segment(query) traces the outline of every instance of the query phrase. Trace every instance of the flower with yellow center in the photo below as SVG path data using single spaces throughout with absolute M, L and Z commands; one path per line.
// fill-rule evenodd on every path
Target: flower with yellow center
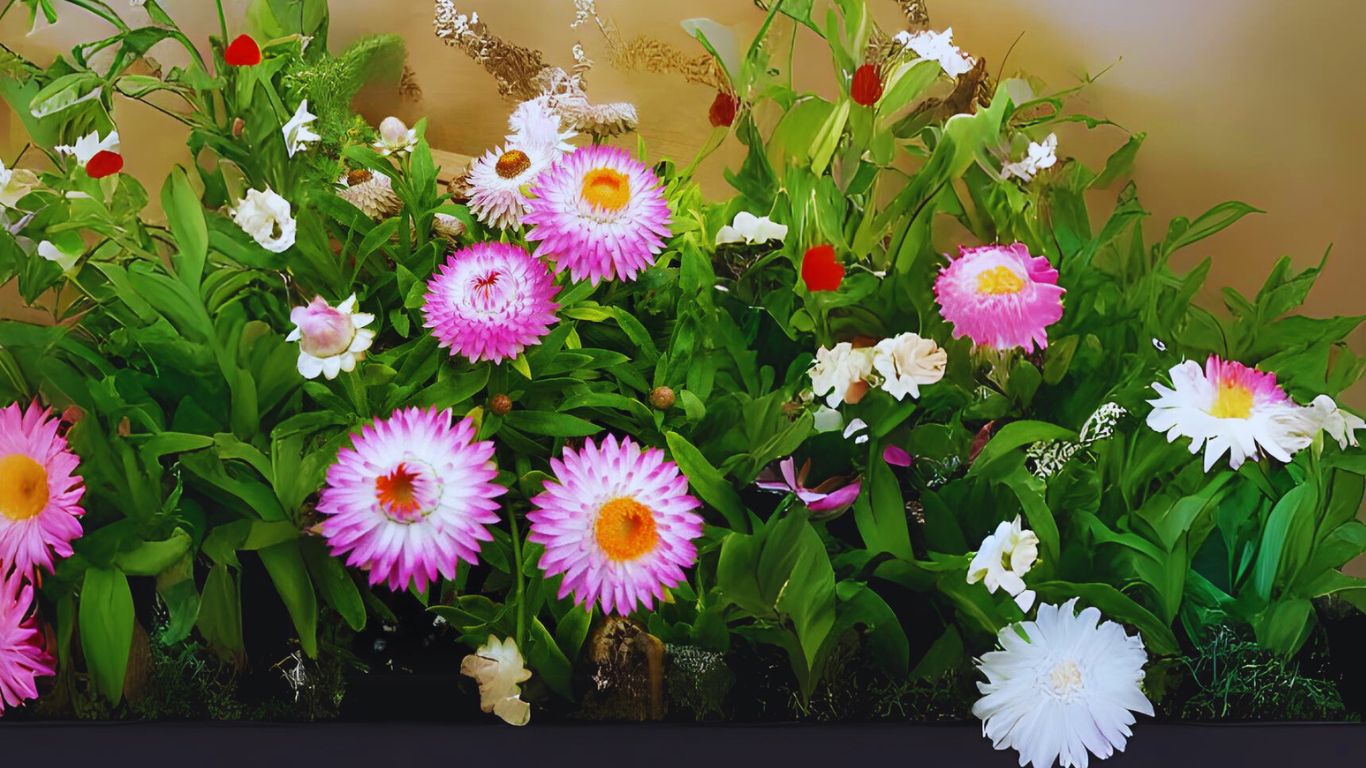
M 1062 299 L 1064 291 L 1058 284 L 1058 273 L 1043 256 L 1031 256 L 1025 244 L 1016 243 L 1009 245 L 991 245 L 973 248 L 960 248 L 960 255 L 941 270 L 933 288 L 943 317 L 952 325 L 954 338 L 967 336 L 978 346 L 1000 349 L 1019 347 L 1029 351 L 1047 347 L 1047 327 L 1061 319 L 1063 311 Z
M 82 535 L 79 519 L 84 513 L 79 502 L 85 490 L 80 477 L 74 474 L 79 461 L 58 431 L 60 421 L 35 404 L 22 411 L 17 403 L 0 410 L 0 577 L 12 573 L 23 579 L 33 579 L 40 569 L 51 571 L 55 564 L 54 557 L 69 557 L 72 553 L 72 541 Z
M 589 438 L 579 451 L 566 447 L 561 458 L 550 460 L 556 479 L 545 483 L 544 491 L 531 500 L 536 508 L 526 516 L 532 525 L 528 539 L 546 547 L 538 566 L 549 576 L 562 575 L 559 597 L 572 594 L 577 605 L 600 604 L 605 613 L 627 615 L 639 607 L 652 608 L 655 599 L 663 599 L 665 589 L 681 583 L 697 555 L 694 542 L 702 533 L 702 518 L 693 511 L 701 504 L 688 493 L 688 480 L 659 449 L 644 448 L 628 438 L 607 437 L 600 445 Z

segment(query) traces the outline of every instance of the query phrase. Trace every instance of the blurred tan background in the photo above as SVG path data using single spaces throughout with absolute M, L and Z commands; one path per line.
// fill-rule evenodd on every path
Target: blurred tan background
M 1134 171 L 1143 202 L 1152 213 L 1149 238 L 1160 235 L 1172 215 L 1196 215 L 1224 199 L 1239 198 L 1267 211 L 1183 252 L 1184 266 L 1214 256 L 1209 285 L 1254 292 L 1278 256 L 1290 254 L 1299 267 L 1315 264 L 1329 244 L 1334 250 L 1325 274 L 1309 298 L 1310 315 L 1365 313 L 1366 199 L 1361 192 L 1366 173 L 1366 84 L 1359 58 L 1359 37 L 1366 28 L 1366 3 L 1359 0 L 1144 0 L 927 0 L 934 28 L 954 28 L 954 41 L 972 55 L 986 58 L 991 72 L 1004 74 L 1029 73 L 1058 88 L 1074 85 L 1084 74 L 1110 70 L 1073 103 L 1075 108 L 1149 134 Z M 491 77 L 433 36 L 430 0 L 331 0 L 333 50 L 365 34 L 391 32 L 404 36 L 423 99 L 405 102 L 392 88 L 363 93 L 360 107 L 373 124 L 393 112 L 411 123 L 425 115 L 434 147 L 474 155 L 502 139 L 509 105 L 500 100 Z M 573 30 L 574 0 L 461 0 L 461 11 L 476 10 L 497 35 L 542 51 L 550 63 L 568 66 L 575 41 L 600 63 L 588 76 L 593 100 L 636 103 L 650 154 L 688 160 L 708 134 L 707 109 L 715 93 L 670 74 L 622 73 L 611 70 L 602 36 L 591 22 Z M 748 40 L 763 16 L 750 0 L 597 0 L 598 13 L 616 24 L 625 38 L 648 34 L 691 52 L 698 50 L 678 25 L 685 18 L 705 16 L 736 28 L 740 40 Z M 175 121 L 127 101 L 117 107 L 127 169 L 154 189 L 172 163 L 188 160 Z M 29 33 L 22 13 L 13 13 L 0 27 L 3 43 L 41 63 L 108 28 L 61 1 L 59 24 Z M 1119 128 L 1060 130 L 1060 150 L 1096 166 L 1126 138 Z M 161 0 L 195 40 L 217 31 L 212 0 Z M 707 191 L 716 197 L 727 191 L 720 170 L 738 162 L 739 146 L 730 139 L 701 171 Z M 818 50 L 798 60 L 798 80 L 819 91 L 831 86 L 829 57 Z M 13 114 L 0 118 L 0 152 L 12 159 L 25 140 Z M 884 28 L 898 29 L 901 18 L 894 0 L 869 0 Z M 226 0 L 231 32 L 237 34 L 248 0 Z M 21 313 L 13 293 L 0 291 L 0 315 Z M 1358 385 L 1344 400 L 1358 410 L 1366 409 L 1366 386 Z M 116 0 L 112 4 L 132 20 L 142 11 Z M 1366 355 L 1366 330 L 1357 331 L 1354 348 Z M 1207 290 L 1207 300 L 1217 302 L 1218 290 Z

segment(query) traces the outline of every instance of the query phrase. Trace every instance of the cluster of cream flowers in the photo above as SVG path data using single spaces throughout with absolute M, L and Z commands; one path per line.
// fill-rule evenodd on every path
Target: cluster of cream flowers
M 943 378 L 947 363 L 947 353 L 932 340 L 909 331 L 883 340 L 871 347 L 855 347 L 849 342 L 841 342 L 830 348 L 821 347 L 816 354 L 816 359 L 809 371 L 814 395 L 824 397 L 829 408 L 836 408 L 842 402 L 857 403 L 870 386 L 877 386 L 900 401 L 909 395 L 915 400 L 920 396 L 920 387 L 938 382 Z

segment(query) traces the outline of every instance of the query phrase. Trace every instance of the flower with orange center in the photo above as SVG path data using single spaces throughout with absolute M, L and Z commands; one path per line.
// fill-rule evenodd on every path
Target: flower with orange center
M 34 404 L 22 411 L 17 403 L 0 410 L 0 579 L 10 575 L 33 580 L 40 569 L 53 570 L 55 563 L 54 557 L 69 557 L 72 553 L 72 541 L 83 534 L 78 518 L 84 514 L 79 502 L 85 490 L 80 477 L 74 474 L 79 461 L 59 432 L 60 420 Z
M 1312 441 L 1311 410 L 1296 406 L 1278 385 L 1275 374 L 1259 371 L 1239 363 L 1209 356 L 1203 369 L 1196 361 L 1184 361 L 1170 370 L 1172 388 L 1159 382 L 1152 385 L 1159 397 L 1148 402 L 1154 407 L 1146 419 L 1150 428 L 1167 435 L 1169 442 L 1183 436 L 1191 438 L 1190 451 L 1193 455 L 1204 448 L 1204 467 L 1207 473 L 1224 453 L 1228 453 L 1230 467 L 1235 470 L 1247 459 L 1257 460 L 1261 452 L 1288 463 L 1294 454 Z
M 702 518 L 693 511 L 701 504 L 688 493 L 688 480 L 659 449 L 644 448 L 629 438 L 608 437 L 599 444 L 588 438 L 580 451 L 566 448 L 561 458 L 550 460 L 555 476 L 532 501 L 535 509 L 526 516 L 532 525 L 528 539 L 546 547 L 539 564 L 547 576 L 562 575 L 559 597 L 572 594 L 577 605 L 600 604 L 604 612 L 627 615 L 639 607 L 652 608 L 656 599 L 663 599 L 665 589 L 681 583 L 697 555 L 694 542 L 702 533 Z
M 590 146 L 573 151 L 536 179 L 524 221 L 530 226 L 526 238 L 537 243 L 535 255 L 553 261 L 556 272 L 567 270 L 574 281 L 589 280 L 595 284 L 604 279 L 634 280 L 642 270 L 652 265 L 670 233 L 671 216 L 657 174 L 621 149 L 604 146 Z

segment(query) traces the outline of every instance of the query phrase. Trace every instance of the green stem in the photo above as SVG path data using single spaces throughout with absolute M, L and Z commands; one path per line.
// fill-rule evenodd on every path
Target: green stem
M 524 595 L 525 589 L 522 559 L 522 543 L 515 512 L 509 505 L 507 513 L 510 529 L 513 552 L 513 565 L 515 584 L 516 618 L 516 627 L 515 638 L 518 649 L 525 649 L 527 617 L 526 616 Z

